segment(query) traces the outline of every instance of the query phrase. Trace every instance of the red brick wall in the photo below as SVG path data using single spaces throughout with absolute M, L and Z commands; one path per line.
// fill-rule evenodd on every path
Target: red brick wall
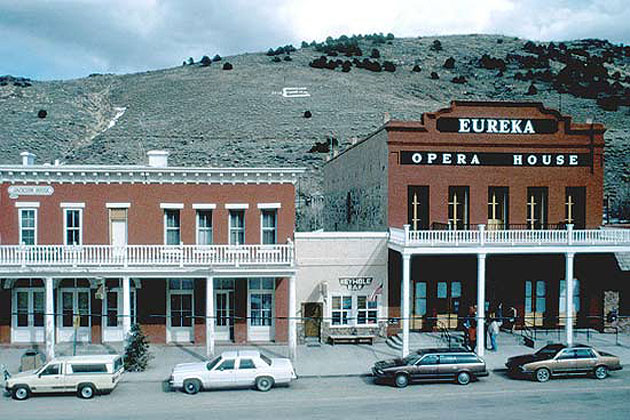
M 596 124 L 592 141 L 588 127 L 572 125 L 560 118 L 557 132 L 553 134 L 526 135 L 522 134 L 464 134 L 439 132 L 436 128 L 436 122 L 439 116 L 504 118 L 557 119 L 556 115 L 548 111 L 543 112 L 535 106 L 523 107 L 484 106 L 458 106 L 432 114 L 424 114 L 424 126 L 417 122 L 394 122 L 387 127 L 389 148 L 389 194 L 388 215 L 389 225 L 400 227 L 407 222 L 407 185 L 428 185 L 430 189 L 430 222 L 446 223 L 448 219 L 448 186 L 470 186 L 470 227 L 487 223 L 488 186 L 509 186 L 509 223 L 514 224 L 526 224 L 527 187 L 548 186 L 548 223 L 564 222 L 565 215 L 565 187 L 586 187 L 587 199 L 586 205 L 587 227 L 593 228 L 601 225 L 603 198 L 603 129 Z M 512 167 L 417 165 L 399 165 L 399 151 L 475 152 L 532 153 L 589 153 L 592 145 L 594 153 L 594 168 L 576 167 Z
M 295 210 L 294 205 L 295 189 L 292 184 L 228 185 L 187 185 L 98 184 L 52 184 L 55 192 L 50 196 L 25 196 L 15 200 L 9 199 L 6 184 L 1 184 L 0 194 L 0 244 L 17 244 L 19 239 L 18 224 L 18 209 L 14 208 L 17 201 L 29 202 L 36 201 L 40 203 L 38 214 L 38 244 L 63 244 L 63 209 L 59 207 L 61 202 L 77 202 L 86 203 L 83 215 L 83 244 L 109 244 L 109 215 L 106 202 L 131 202 L 128 212 L 128 244 L 164 244 L 164 210 L 160 208 L 160 203 L 184 203 L 184 209 L 180 210 L 181 238 L 185 244 L 195 244 L 196 210 L 192 208 L 192 203 L 213 203 L 218 205 L 213 212 L 213 229 L 214 243 L 228 243 L 228 220 L 229 210 L 225 209 L 225 203 L 248 203 L 250 208 L 245 211 L 245 222 L 246 244 L 260 244 L 261 212 L 257 207 L 257 203 L 281 202 L 281 207 L 278 211 L 278 226 L 277 237 L 278 243 L 285 243 L 288 238 L 292 238 L 295 224 Z
M 234 328 L 234 339 L 235 343 L 243 343 L 247 342 L 247 312 L 248 288 L 247 279 L 240 279 L 240 278 L 235 280 L 235 308 L 234 315 L 235 313 Z
M 275 342 L 284 343 L 288 341 L 288 322 L 287 318 L 288 314 L 288 290 L 289 278 L 276 278 L 275 300 L 275 314 L 276 318 L 275 325 Z

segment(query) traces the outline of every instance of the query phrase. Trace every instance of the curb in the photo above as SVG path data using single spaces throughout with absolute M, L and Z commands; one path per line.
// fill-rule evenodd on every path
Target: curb
M 350 373 L 346 374 L 314 374 L 298 375 L 298 379 L 314 379 L 337 378 L 365 377 L 370 377 L 374 376 L 370 373 Z M 126 379 L 120 382 L 125 383 L 164 383 L 168 381 L 168 379 L 138 379 L 126 380 Z

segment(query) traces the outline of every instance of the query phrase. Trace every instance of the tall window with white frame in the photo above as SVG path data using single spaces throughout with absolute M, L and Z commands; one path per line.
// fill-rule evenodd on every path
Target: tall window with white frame
M 244 218 L 245 210 L 230 210 L 229 215 L 229 244 L 234 245 L 239 245 L 245 243 L 245 225 Z
M 469 186 L 450 186 L 448 190 L 448 224 L 451 229 L 456 230 L 468 229 L 469 225 Z
M 65 209 L 64 215 L 65 223 L 65 230 L 64 239 L 65 245 L 82 245 L 82 209 Z
M 212 210 L 197 210 L 197 245 L 209 245 L 213 244 L 213 238 L 212 215 Z
M 167 209 L 164 214 L 165 220 L 165 245 L 179 245 L 181 241 L 180 222 L 180 214 L 179 210 L 175 209 Z
M 277 244 L 277 210 L 273 209 L 269 209 L 267 210 L 263 210 L 261 215 L 262 219 L 262 244 Z
M 25 245 L 36 245 L 37 241 L 37 209 L 20 209 L 19 215 L 20 233 L 19 243 Z
M 352 296 L 348 295 L 341 295 L 337 296 L 332 296 L 332 302 L 331 313 L 332 325 L 348 325 L 350 321 L 352 314 Z

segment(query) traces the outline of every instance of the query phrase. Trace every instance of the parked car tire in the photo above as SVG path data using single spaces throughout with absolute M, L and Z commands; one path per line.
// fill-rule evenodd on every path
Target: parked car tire
M 604 365 L 600 365 L 595 368 L 594 373 L 595 378 L 600 379 L 600 380 L 605 379 L 608 375 L 608 368 Z
M 83 384 L 78 387 L 77 395 L 81 398 L 84 399 L 92 399 L 95 394 L 95 389 L 94 385 L 90 384 Z
M 272 378 L 267 376 L 263 376 L 256 378 L 255 384 L 258 391 L 265 392 L 269 391 L 273 386 L 274 382 Z
M 400 373 L 395 376 L 394 384 L 395 382 L 396 387 L 401 388 L 407 387 L 409 383 L 409 379 L 408 375 L 401 373 Z
M 30 396 L 30 390 L 27 386 L 21 385 L 16 385 L 12 391 L 12 398 L 16 400 L 22 401 L 28 399 Z
M 535 379 L 539 382 L 546 382 L 551 378 L 551 374 L 548 368 L 540 368 L 536 370 L 534 375 Z
M 190 395 L 192 395 L 196 394 L 200 391 L 201 387 L 201 384 L 198 380 L 194 379 L 186 379 L 183 384 L 183 388 L 184 392 Z
M 459 372 L 456 378 L 457 383 L 460 385 L 468 385 L 471 381 L 471 375 L 467 372 Z

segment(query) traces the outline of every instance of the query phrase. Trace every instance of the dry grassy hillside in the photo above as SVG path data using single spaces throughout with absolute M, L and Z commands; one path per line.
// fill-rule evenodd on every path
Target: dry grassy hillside
M 65 162 L 88 163 L 142 163 L 147 150 L 158 148 L 171 150 L 171 162 L 178 165 L 305 166 L 314 171 L 300 183 L 300 193 L 305 199 L 320 193 L 319 171 L 327 153 L 309 152 L 316 143 L 324 143 L 333 135 L 344 148 L 355 137 L 362 138 L 382 124 L 385 112 L 395 119 L 418 119 L 422 112 L 436 110 L 447 105 L 452 99 L 509 100 L 543 101 L 548 106 L 574 116 L 579 121 L 590 119 L 607 124 L 606 191 L 618 204 L 630 186 L 630 48 L 595 40 L 576 41 L 559 44 L 533 44 L 521 39 L 487 35 L 458 36 L 396 39 L 377 44 L 365 39 L 356 41 L 363 55 L 350 57 L 333 50 L 342 43 L 332 41 L 323 53 L 311 45 L 290 53 L 291 61 L 285 61 L 286 53 L 273 56 L 259 53 L 227 57 L 206 67 L 198 64 L 128 75 L 95 75 L 79 80 L 27 83 L 0 77 L 0 163 L 17 163 L 20 151 L 27 150 L 37 153 L 39 162 L 59 159 Z M 395 71 L 370 71 L 361 64 L 366 58 L 382 67 L 386 60 L 395 65 Z M 310 97 L 288 98 L 281 95 L 284 87 L 304 87 Z M 324 54 L 326 66 L 336 69 L 314 68 L 308 64 Z M 302 218 L 302 228 L 316 227 L 318 220 Z M 373 48 L 379 49 L 380 58 L 369 58 Z M 451 56 L 454 60 L 452 69 L 443 66 Z M 233 70 L 222 70 L 226 61 L 233 65 Z M 441 51 L 433 45 L 437 38 L 441 44 Z M 46 110 L 45 119 L 37 115 L 40 110 Z M 437 72 L 439 79 L 431 79 L 431 72 Z M 307 109 L 313 116 L 304 118 Z

